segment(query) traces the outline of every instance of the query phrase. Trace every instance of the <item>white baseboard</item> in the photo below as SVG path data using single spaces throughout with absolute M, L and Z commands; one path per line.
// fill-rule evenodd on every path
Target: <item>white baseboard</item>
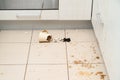
M 79 28 L 84 29 L 88 29 L 92 28 L 92 26 L 91 21 L 74 21 L 76 20 L 72 21 L 61 21 L 63 20 L 59 21 L 60 20 L 56 21 L 50 21 L 52 20 L 47 21 L 43 20 L 44 21 L 0 21 L 0 29 L 74 29 Z

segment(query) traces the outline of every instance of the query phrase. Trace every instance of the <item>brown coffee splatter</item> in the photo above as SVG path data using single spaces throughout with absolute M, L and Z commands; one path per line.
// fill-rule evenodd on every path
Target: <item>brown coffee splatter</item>
M 87 69 L 94 68 L 94 66 L 90 63 L 85 63 L 87 64 L 82 64 L 82 67 L 89 68 Z
M 106 75 L 100 75 L 100 79 L 104 80 L 104 79 Z
M 80 60 L 76 61 L 78 60 L 74 61 L 74 64 L 79 64 L 83 62 Z
M 81 71 L 79 73 L 80 76 L 90 76 L 94 73 L 93 72 Z
M 100 59 L 99 55 L 98 57 L 97 55 L 96 59 Z
M 105 80 L 104 79 L 106 75 L 102 72 L 97 72 L 96 75 L 99 75 L 101 80 Z
M 96 72 L 96 75 L 100 75 L 104 73 L 102 72 Z

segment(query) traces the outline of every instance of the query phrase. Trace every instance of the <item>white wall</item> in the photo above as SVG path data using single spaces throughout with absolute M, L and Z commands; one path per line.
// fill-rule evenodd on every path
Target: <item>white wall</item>
M 108 11 L 108 15 L 105 17 L 107 17 L 105 23 L 105 33 L 106 31 L 105 37 L 106 35 L 105 47 L 103 56 L 107 67 L 110 78 L 110 80 L 120 80 L 120 69 L 119 71 L 120 65 L 120 0 L 109 0 Z

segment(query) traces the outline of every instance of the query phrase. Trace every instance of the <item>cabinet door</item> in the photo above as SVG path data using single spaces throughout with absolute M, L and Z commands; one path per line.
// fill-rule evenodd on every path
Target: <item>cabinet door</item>
M 59 0 L 59 16 L 61 20 L 90 20 L 91 18 L 91 10 L 92 0 Z
M 42 10 L 41 16 L 41 20 L 58 20 L 58 10 Z

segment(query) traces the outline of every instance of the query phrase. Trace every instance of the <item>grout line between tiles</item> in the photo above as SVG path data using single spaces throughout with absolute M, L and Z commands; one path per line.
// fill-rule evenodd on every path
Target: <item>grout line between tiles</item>
M 0 64 L 1 65 L 27 65 L 25 64 Z
M 81 64 L 105 64 L 103 63 L 80 63 L 77 65 Z M 73 64 L 75 63 L 67 63 L 69 64 Z M 78 64 L 75 64 L 76 65 Z
M 19 43 L 25 43 L 26 44 L 31 42 L 0 42 L 0 44 L 6 43 L 11 44 L 11 43 L 13 44 L 16 43 L 14 44 Z
M 26 67 L 25 67 L 24 80 L 25 80 L 27 72 L 28 64 L 30 54 L 31 44 L 33 35 L 33 31 L 32 29 L 31 36 L 29 47 L 27 59 Z
M 86 43 L 93 42 L 97 42 L 95 41 L 70 41 L 73 42 L 77 42 Z M 39 43 L 37 42 L 31 42 L 34 43 Z M 55 42 L 50 42 L 53 43 Z
M 42 64 L 38 63 L 40 64 L 34 63 L 30 64 L 0 64 L 1 65 L 66 65 L 66 63 L 61 63 L 55 64 L 57 63 L 53 64 L 55 63 L 51 64 L 47 63 L 43 64 L 42 62 Z M 82 64 L 105 64 L 103 63 L 79 63 Z M 80 64 L 68 63 L 69 64 L 79 65 Z
M 66 65 L 66 62 L 65 64 L 61 64 L 57 63 L 59 64 L 27 64 L 30 65 Z
M 70 80 L 69 77 L 70 79 L 69 74 L 69 69 L 68 58 L 67 45 L 66 41 L 65 43 L 66 53 L 66 57 L 67 69 L 68 80 Z M 64 32 L 66 38 L 66 30 L 64 28 Z
M 106 73 L 108 74 L 107 68 L 105 62 L 105 61 L 103 57 L 101 49 L 98 41 L 96 37 L 96 42 L 100 51 L 100 56 L 102 57 L 103 63 L 105 67 Z M 110 80 L 109 74 L 108 77 Z

